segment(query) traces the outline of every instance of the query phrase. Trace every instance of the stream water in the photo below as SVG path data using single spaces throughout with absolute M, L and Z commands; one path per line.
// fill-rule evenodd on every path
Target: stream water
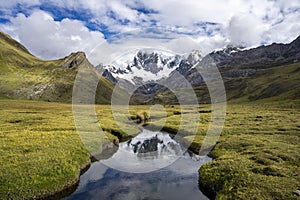
M 209 199 L 199 190 L 198 181 L 198 170 L 202 164 L 211 160 L 208 156 L 201 157 L 188 151 L 183 152 L 180 143 L 173 140 L 169 134 L 158 132 L 152 132 L 144 129 L 140 134 L 131 140 L 120 144 L 118 151 L 108 159 L 94 162 L 88 170 L 80 178 L 79 185 L 75 192 L 64 199 L 71 200 L 93 199 L 102 200 L 194 200 Z

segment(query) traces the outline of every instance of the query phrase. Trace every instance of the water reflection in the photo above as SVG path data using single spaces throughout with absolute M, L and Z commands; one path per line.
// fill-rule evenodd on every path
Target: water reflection
M 185 199 L 192 200 L 207 199 L 201 192 L 198 187 L 198 170 L 201 164 L 211 160 L 209 157 L 200 157 L 189 152 L 184 153 L 180 151 L 180 147 L 178 143 L 173 140 L 168 134 L 151 132 L 147 131 L 142 133 L 137 137 L 130 141 L 121 144 L 119 150 L 109 159 L 93 163 L 90 169 L 80 177 L 80 182 L 76 191 L 66 199 L 71 200 L 87 199 L 108 200 L 159 200 L 180 200 Z M 147 173 L 135 173 L 128 172 L 128 168 L 135 169 L 139 172 L 145 166 L 150 169 L 152 167 L 156 167 L 158 170 Z M 162 164 L 173 163 L 166 167 L 160 168 Z

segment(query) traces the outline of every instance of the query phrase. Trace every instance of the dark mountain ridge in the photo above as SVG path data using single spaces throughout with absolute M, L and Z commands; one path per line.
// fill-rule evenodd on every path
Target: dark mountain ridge
M 290 73 L 294 73 L 299 69 L 300 55 L 300 36 L 288 44 L 278 44 L 274 43 L 267 46 L 262 46 L 247 50 L 241 50 L 237 48 L 232 49 L 232 47 L 226 48 L 222 50 L 212 52 L 201 59 L 196 67 L 191 68 L 184 72 L 177 70 L 194 88 L 199 98 L 199 101 L 206 102 L 210 102 L 208 92 L 202 76 L 197 69 L 205 68 L 209 69 L 209 65 L 215 65 L 220 72 L 224 82 L 228 96 L 228 100 L 239 99 L 243 97 L 245 101 L 262 99 L 281 95 L 290 91 L 293 95 L 283 97 L 281 98 L 297 99 L 300 95 L 296 90 L 295 86 L 300 86 L 300 81 L 298 76 Z M 156 102 L 169 102 L 176 103 L 175 96 L 165 87 L 161 84 L 170 86 L 170 89 L 181 89 L 186 87 L 186 82 L 178 80 L 178 74 L 172 72 L 169 77 L 162 82 L 145 85 L 139 90 L 136 91 L 134 95 L 136 98 L 149 99 L 149 103 Z M 259 86 L 255 86 L 257 89 L 252 91 L 251 84 L 257 85 L 253 83 L 258 79 L 261 81 Z M 280 75 L 285 76 L 290 78 L 281 79 Z M 259 94 L 255 94 L 263 88 L 266 88 Z M 149 91 L 146 95 L 144 91 Z
M 261 74 L 260 71 L 270 69 L 276 67 L 300 62 L 300 36 L 288 44 L 278 44 L 274 43 L 270 45 L 257 47 L 250 49 L 244 49 L 240 47 L 228 46 L 222 50 L 214 51 L 203 57 L 200 55 L 199 51 L 194 51 L 186 57 L 181 57 L 177 55 L 167 58 L 173 61 L 168 64 L 173 63 L 174 70 L 165 77 L 158 80 L 144 82 L 137 78 L 134 79 L 134 83 L 130 82 L 130 80 L 115 78 L 115 74 L 112 74 L 110 70 L 105 70 L 103 74 L 104 77 L 116 84 L 118 81 L 122 88 L 133 94 L 133 98 L 138 102 L 153 101 L 150 99 L 156 99 L 168 90 L 171 89 L 187 88 L 187 82 L 194 87 L 204 87 L 205 85 L 202 75 L 199 73 L 199 69 L 208 68 L 212 65 L 216 66 L 220 72 L 223 79 L 233 79 L 238 80 L 246 77 L 250 78 L 257 74 Z M 156 65 L 158 60 L 158 54 L 154 52 L 146 54 L 144 53 L 138 52 L 134 59 L 133 66 L 137 65 L 139 69 L 146 68 L 149 72 L 152 68 L 148 66 Z M 138 88 L 133 92 L 133 88 Z M 181 79 L 185 79 L 187 81 L 182 81 Z

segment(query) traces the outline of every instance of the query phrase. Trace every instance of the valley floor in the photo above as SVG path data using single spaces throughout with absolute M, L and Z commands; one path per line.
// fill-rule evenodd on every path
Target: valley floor
M 260 103 L 228 104 L 225 125 L 219 141 L 211 153 L 214 160 L 204 165 L 199 171 L 200 184 L 210 196 L 215 196 L 219 199 L 297 199 L 293 192 L 300 188 L 300 110 L 300 101 L 293 101 L 282 103 L 272 103 L 260 101 Z M 0 100 L 0 161 L 0 199 L 25 199 L 44 198 L 76 185 L 80 173 L 90 162 L 90 155 L 77 133 L 72 113 L 72 105 L 67 104 L 14 100 Z M 183 118 L 197 117 L 187 109 L 183 110 L 178 106 L 165 106 L 165 111 L 161 109 L 151 110 L 151 121 L 144 123 L 145 127 L 160 129 L 170 132 L 176 133 Z M 93 123 L 99 123 L 110 141 L 116 142 L 130 137 L 126 132 L 135 135 L 140 131 L 125 120 L 121 122 L 122 130 L 114 121 L 110 105 L 96 105 L 96 115 L 98 119 Z M 197 134 L 191 132 L 192 125 L 187 123 L 182 126 L 185 132 L 185 139 L 192 142 L 190 149 L 198 152 L 210 123 L 211 109 L 209 105 L 199 105 L 200 118 Z M 135 118 L 137 113 L 149 112 L 149 106 L 131 106 L 129 114 L 124 114 L 124 119 Z

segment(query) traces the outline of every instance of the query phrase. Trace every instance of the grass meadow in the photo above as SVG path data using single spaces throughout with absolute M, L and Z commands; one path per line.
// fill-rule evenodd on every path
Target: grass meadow
M 219 199 L 298 199 L 292 192 L 300 188 L 300 102 L 296 101 L 282 103 L 272 103 L 260 101 L 255 103 L 244 103 L 228 104 L 224 128 L 217 144 L 210 154 L 214 159 L 199 169 L 199 176 L 200 184 L 206 193 Z M 0 100 L 0 195 L 0 199 L 25 199 L 46 198 L 65 189 L 72 188 L 77 182 L 81 171 L 91 163 L 91 157 L 89 147 L 84 145 L 77 132 L 72 113 L 72 104 L 15 100 Z M 199 116 L 189 110 L 187 105 L 184 110 L 179 106 L 166 106 L 162 109 L 152 109 L 148 106 L 130 106 L 129 113 L 116 112 L 112 113 L 110 105 L 96 105 L 96 119 L 93 123 L 100 125 L 108 139 L 116 143 L 127 139 L 137 134 L 140 130 L 131 124 L 130 119 L 134 119 L 137 114 L 143 112 L 150 112 L 150 121 L 144 123 L 145 127 L 160 129 L 174 134 L 181 125 L 185 134 L 185 139 L 192 142 L 190 149 L 196 152 L 199 150 L 211 121 L 211 105 L 199 105 L 198 110 L 200 114 L 198 131 L 194 133 L 190 127 L 194 127 L 185 120 L 183 125 L 181 119 L 189 119 Z M 120 119 L 118 123 L 114 120 L 114 116 Z M 84 141 L 88 143 L 93 141 Z

